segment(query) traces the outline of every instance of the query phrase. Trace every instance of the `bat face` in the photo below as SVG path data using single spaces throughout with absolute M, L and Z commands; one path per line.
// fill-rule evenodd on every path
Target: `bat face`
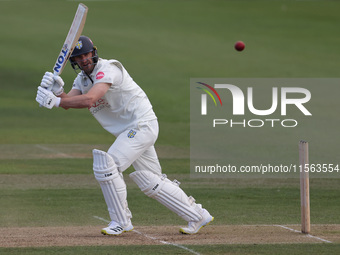
M 67 44 L 64 44 L 64 45 L 61 51 L 59 56 L 58 56 L 57 60 L 53 69 L 54 72 L 59 75 L 61 73 L 62 67 L 64 67 L 65 66 L 67 61 L 69 57 L 72 52 Z
M 73 50 L 76 45 L 84 27 L 88 10 L 88 7 L 83 4 L 78 4 L 78 8 L 67 36 L 58 57 L 53 69 L 55 75 L 60 75 L 62 72 Z

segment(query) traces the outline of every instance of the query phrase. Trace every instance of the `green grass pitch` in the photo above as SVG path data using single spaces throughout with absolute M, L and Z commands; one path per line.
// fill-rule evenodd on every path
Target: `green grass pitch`
M 215 217 L 215 221 L 203 231 L 219 226 L 286 225 L 299 225 L 300 219 L 299 180 L 272 179 L 260 180 L 192 179 L 189 172 L 190 114 L 189 90 L 190 78 L 204 77 L 271 78 L 338 78 L 340 67 L 339 2 L 335 1 L 247 0 L 241 1 L 223 0 L 101 1 L 83 1 L 90 8 L 83 34 L 90 36 L 98 48 L 99 57 L 116 59 L 122 62 L 136 82 L 147 92 L 159 120 L 160 132 L 156 147 L 160 148 L 160 160 L 164 171 L 171 179 L 175 178 L 182 182 L 181 187 L 206 207 Z M 0 0 L 1 59 L 0 70 L 0 229 L 21 227 L 28 228 L 39 227 L 98 226 L 107 224 L 92 216 L 108 219 L 108 214 L 100 189 L 93 176 L 91 153 L 92 148 L 108 149 L 115 139 L 93 119 L 87 110 L 43 109 L 35 101 L 36 90 L 45 71 L 51 71 L 77 8 L 78 1 Z M 333 243 L 318 242 L 312 243 L 278 243 L 192 244 L 184 245 L 188 250 L 171 245 L 147 245 L 111 246 L 107 245 L 43 247 L 0 247 L 0 254 L 230 254 L 340 254 L 339 228 L 323 234 L 332 236 Z M 311 215 L 312 227 L 325 224 L 340 225 L 340 179 L 311 179 Z M 131 168 L 125 172 L 128 189 L 128 199 L 135 227 L 142 226 L 179 226 L 185 223 L 155 201 L 147 198 L 127 176 Z M 316 116 L 332 126 L 330 134 L 314 132 L 315 136 L 334 138 L 330 149 L 336 152 L 339 148 L 339 138 L 334 128 L 340 124 L 335 108 L 332 113 L 333 119 L 329 119 L 316 108 Z M 71 88 L 75 73 L 68 63 L 62 76 L 67 90 Z M 246 46 L 243 52 L 234 51 L 234 43 L 239 40 L 244 41 Z M 256 157 L 264 151 L 244 151 Z M 339 157 L 331 160 L 340 163 Z M 242 236 L 247 239 L 246 231 Z

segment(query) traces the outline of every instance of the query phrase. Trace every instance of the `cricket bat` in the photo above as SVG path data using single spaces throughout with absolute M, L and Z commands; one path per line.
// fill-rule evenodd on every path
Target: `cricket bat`
M 71 55 L 83 30 L 85 23 L 88 10 L 87 6 L 81 3 L 80 3 L 77 10 L 71 26 L 69 30 L 68 34 L 61 50 L 59 54 L 55 64 L 53 68 L 53 71 L 55 75 L 60 75 L 62 72 L 67 63 L 67 62 Z

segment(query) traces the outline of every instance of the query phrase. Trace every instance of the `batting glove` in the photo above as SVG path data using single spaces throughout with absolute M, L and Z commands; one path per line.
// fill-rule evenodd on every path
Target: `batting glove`
M 59 107 L 60 102 L 61 100 L 61 98 L 57 97 L 50 91 L 40 86 L 39 85 L 37 93 L 36 100 L 40 105 L 49 109 L 50 109 L 53 107 Z
M 43 77 L 40 85 L 41 87 L 46 88 L 46 89 L 51 91 L 57 96 L 61 95 L 64 91 L 63 86 L 64 86 L 64 82 L 61 77 L 50 72 L 46 72 Z

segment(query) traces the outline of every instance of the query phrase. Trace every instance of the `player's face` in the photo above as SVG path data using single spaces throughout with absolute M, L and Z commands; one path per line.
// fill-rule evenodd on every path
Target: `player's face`
M 74 57 L 74 61 L 79 65 L 80 69 L 89 74 L 93 71 L 94 67 L 93 56 L 93 52 L 88 52 L 90 53 L 87 53 L 77 56 Z

